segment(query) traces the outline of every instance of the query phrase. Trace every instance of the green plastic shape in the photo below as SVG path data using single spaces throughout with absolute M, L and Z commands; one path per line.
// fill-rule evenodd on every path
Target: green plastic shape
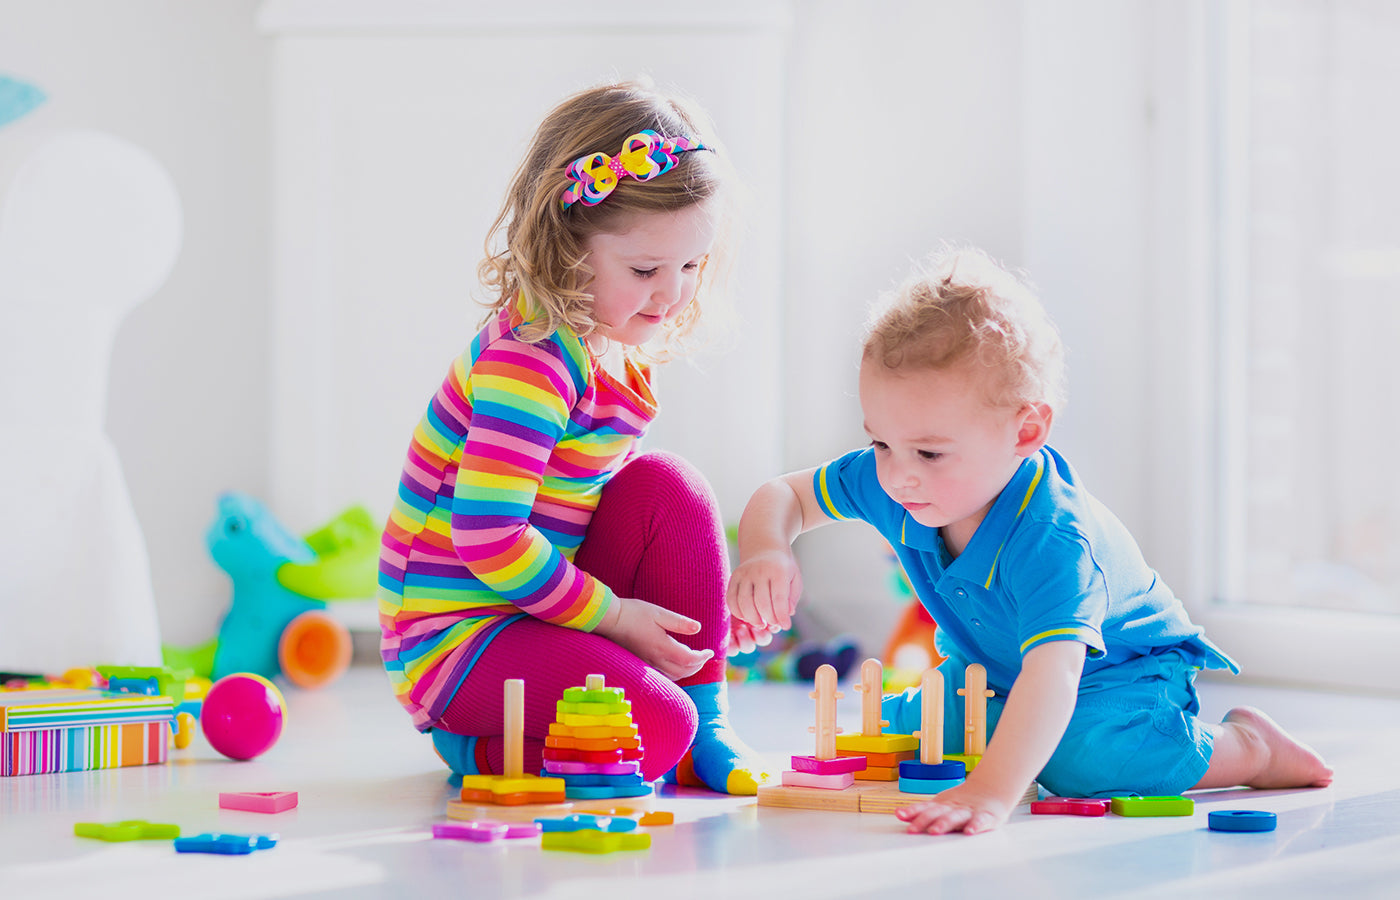
M 137 840 L 172 840 L 180 837 L 180 826 L 175 824 L 152 823 L 142 820 L 129 820 L 110 824 L 96 823 L 74 823 L 74 836 L 92 838 L 112 842 L 121 842 Z
M 1116 815 L 1128 817 L 1152 817 L 1189 816 L 1194 814 L 1194 800 L 1180 796 L 1163 796 L 1133 797 L 1111 797 L 1110 805 L 1111 811 Z

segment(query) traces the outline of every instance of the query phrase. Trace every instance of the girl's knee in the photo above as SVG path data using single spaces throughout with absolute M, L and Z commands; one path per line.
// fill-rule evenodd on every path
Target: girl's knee
M 673 768 L 689 748 L 698 728 L 698 716 L 695 705 L 681 689 L 668 679 L 659 676 L 649 680 L 645 687 L 626 693 L 632 705 L 632 713 L 645 754 L 643 758 L 643 776 L 649 780 L 660 777 Z

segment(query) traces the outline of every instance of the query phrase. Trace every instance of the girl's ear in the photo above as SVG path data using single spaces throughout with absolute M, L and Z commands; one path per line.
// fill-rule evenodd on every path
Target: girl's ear
M 1019 424 L 1015 449 L 1016 455 L 1024 458 L 1033 455 L 1045 444 L 1048 439 L 1053 419 L 1053 409 L 1046 403 L 1031 403 L 1023 407 L 1018 414 Z

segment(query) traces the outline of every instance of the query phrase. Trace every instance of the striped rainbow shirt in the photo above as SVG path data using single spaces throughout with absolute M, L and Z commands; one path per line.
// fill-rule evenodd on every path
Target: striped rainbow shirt
M 599 368 L 576 335 L 564 328 L 534 345 L 519 340 L 511 328 L 522 321 L 518 310 L 506 310 L 486 325 L 454 364 L 414 432 L 392 512 L 382 538 L 378 596 L 382 658 L 395 693 L 421 731 L 436 723 L 480 652 L 505 625 L 524 614 L 567 627 L 592 631 L 616 599 L 608 587 L 571 564 L 605 485 L 635 451 L 656 410 L 648 368 L 629 364 L 626 385 Z

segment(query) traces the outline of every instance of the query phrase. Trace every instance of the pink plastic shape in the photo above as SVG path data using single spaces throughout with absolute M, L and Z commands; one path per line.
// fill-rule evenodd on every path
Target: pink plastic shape
M 219 804 L 220 808 L 267 813 L 276 813 L 295 808 L 298 804 L 298 793 L 293 791 L 286 792 L 231 792 L 219 794 Z
M 1091 798 L 1070 798 L 1048 797 L 1048 798 L 1031 802 L 1031 813 L 1044 815 L 1051 814 L 1096 817 L 1104 816 L 1109 810 L 1111 800 Z
M 826 775 L 787 770 L 782 773 L 782 785 L 787 786 L 808 787 L 835 790 L 840 790 L 850 787 L 854 784 L 854 773 L 848 772 Z
M 435 823 L 432 827 L 433 838 L 445 839 L 466 840 L 476 842 L 490 842 L 506 838 L 510 829 L 509 824 L 493 821 Z
M 810 756 L 791 756 L 793 771 L 821 775 L 827 775 L 861 771 L 867 769 L 867 760 L 866 756 L 839 757 L 825 760 Z

